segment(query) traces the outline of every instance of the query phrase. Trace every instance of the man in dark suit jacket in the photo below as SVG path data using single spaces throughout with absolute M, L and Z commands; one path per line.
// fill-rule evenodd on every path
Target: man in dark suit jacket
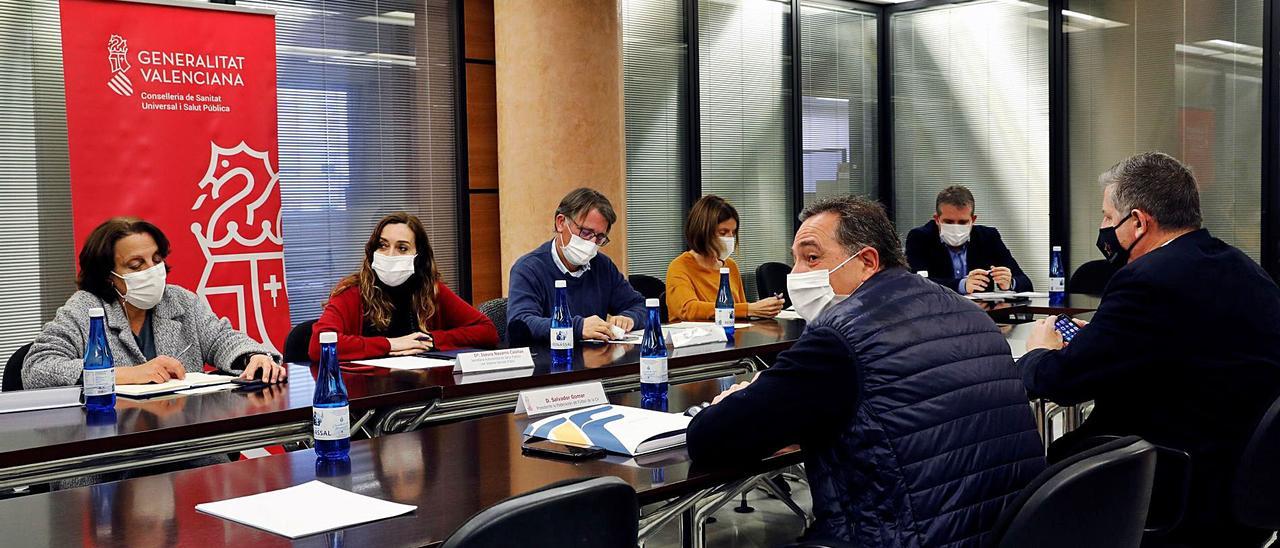
M 975 201 L 971 192 L 963 186 L 951 186 L 941 191 L 936 198 L 934 219 L 908 232 L 906 243 L 906 253 L 911 269 L 916 272 L 927 271 L 930 280 L 963 294 L 994 289 L 1005 291 L 1033 291 L 1033 286 L 1003 242 L 997 228 L 976 225 Z
M 1104 174 L 1103 220 L 1098 244 L 1106 257 L 1123 266 L 1112 278 L 1093 317 L 1065 347 L 1050 318 L 1037 324 L 1027 344 L 1028 352 L 1018 363 L 1029 392 L 1066 405 L 1095 400 L 1095 408 L 1084 425 L 1052 445 L 1050 459 L 1071 453 L 1086 438 L 1099 435 L 1138 435 L 1152 443 L 1187 451 L 1192 455 L 1190 509 L 1185 521 L 1168 541 L 1199 546 L 1260 546 L 1269 534 L 1235 524 L 1230 512 L 1230 486 L 1243 449 L 1266 408 L 1280 395 L 1280 289 L 1250 257 L 1202 230 L 1198 191 L 1193 175 L 1175 159 L 1161 153 L 1146 153 L 1123 161 Z

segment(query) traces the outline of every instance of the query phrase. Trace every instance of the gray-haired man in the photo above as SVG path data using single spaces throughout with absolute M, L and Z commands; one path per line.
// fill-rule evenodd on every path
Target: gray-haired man
M 1229 486 L 1244 446 L 1264 411 L 1280 394 L 1280 289 L 1254 261 L 1237 249 L 1211 236 L 1201 225 L 1199 194 L 1193 174 L 1175 159 L 1162 153 L 1143 153 L 1121 161 L 1099 178 L 1105 186 L 1098 246 L 1107 259 L 1123 267 L 1113 276 L 1091 321 L 1066 346 L 1048 319 L 1038 323 L 1019 364 L 1028 391 L 1067 405 L 1095 400 L 1094 410 L 1083 426 L 1052 445 L 1049 459 L 1055 460 L 1092 444 L 1091 437 L 1102 435 L 1138 435 L 1153 443 L 1187 451 L 1193 459 L 1189 515 L 1168 542 L 1201 546 L 1260 546 L 1268 534 L 1234 525 L 1230 512 Z

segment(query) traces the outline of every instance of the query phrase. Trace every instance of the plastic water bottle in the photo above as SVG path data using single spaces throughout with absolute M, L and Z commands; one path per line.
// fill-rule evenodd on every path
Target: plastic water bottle
M 734 302 L 730 287 L 729 278 L 730 269 L 726 267 L 722 267 L 719 271 L 720 275 L 720 281 L 716 304 L 715 317 L 716 325 L 723 328 L 729 341 L 734 341 L 734 331 L 735 319 Z
M 1065 271 L 1062 262 L 1062 250 L 1061 246 L 1052 246 L 1051 250 L 1050 273 L 1049 296 L 1051 305 L 1062 305 L 1065 301 Z
M 90 308 L 89 335 L 83 361 L 83 395 L 86 409 L 91 412 L 103 412 L 113 410 L 115 405 L 115 374 L 114 361 L 106 338 L 104 312 L 103 308 Z
M 315 442 L 315 452 L 321 459 L 348 459 L 350 444 L 350 420 L 347 390 L 341 376 L 337 354 L 337 332 L 323 332 L 320 334 L 321 354 L 313 401 L 313 435 Z
M 640 349 L 640 375 L 642 408 L 665 411 L 667 407 L 668 387 L 668 357 L 665 340 L 662 331 L 659 310 L 659 299 L 646 299 L 648 318 Z
M 573 328 L 573 319 L 568 303 L 567 284 L 566 280 L 555 280 L 555 299 L 551 317 L 550 342 L 552 366 L 557 370 L 570 366 L 572 362 L 574 341 Z

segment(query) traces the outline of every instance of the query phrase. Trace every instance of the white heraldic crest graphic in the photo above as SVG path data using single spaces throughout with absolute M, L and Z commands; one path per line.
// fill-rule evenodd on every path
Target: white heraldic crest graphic
M 279 178 L 271 163 L 268 152 L 255 150 L 243 142 L 232 148 L 224 148 L 211 141 L 210 161 L 206 173 L 199 182 L 200 194 L 191 208 L 193 212 L 209 212 L 206 223 L 193 222 L 190 227 L 206 260 L 196 291 L 219 315 L 232 321 L 234 326 L 278 351 L 281 345 L 272 340 L 268 327 L 270 320 L 288 314 L 285 291 L 283 241 L 280 224 L 281 210 L 276 187 Z

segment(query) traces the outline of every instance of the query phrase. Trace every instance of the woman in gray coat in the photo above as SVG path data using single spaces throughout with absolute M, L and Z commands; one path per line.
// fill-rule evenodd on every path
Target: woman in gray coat
M 217 317 L 203 300 L 184 288 L 165 284 L 168 267 L 164 262 L 170 251 L 169 241 L 154 224 L 135 218 L 117 217 L 104 222 L 89 235 L 79 255 L 80 271 L 77 278 L 79 289 L 43 328 L 25 359 L 22 374 L 25 389 L 80 384 L 91 308 L 104 308 L 108 342 L 116 366 L 116 384 L 144 384 L 185 378 L 185 373 L 202 371 L 205 363 L 248 379 L 260 374 L 268 382 L 284 381 L 287 370 L 279 364 L 280 356 Z

